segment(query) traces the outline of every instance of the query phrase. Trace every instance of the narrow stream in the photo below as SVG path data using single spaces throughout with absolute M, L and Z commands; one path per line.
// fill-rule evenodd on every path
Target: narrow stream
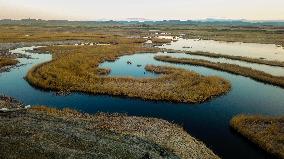
M 146 64 L 150 64 L 172 66 L 194 71 L 204 75 L 216 75 L 224 78 L 230 81 L 232 85 L 232 90 L 227 94 L 204 103 L 200 104 L 182 104 L 167 102 L 148 101 L 121 97 L 116 97 L 104 95 L 97 96 L 80 93 L 73 93 L 68 96 L 56 96 L 55 92 L 49 91 L 42 91 L 31 86 L 25 81 L 24 77 L 29 69 L 40 63 L 51 60 L 51 55 L 47 54 L 42 54 L 28 53 L 23 50 L 31 50 L 34 47 L 18 48 L 12 52 L 23 53 L 31 55 L 34 59 L 20 59 L 21 64 L 26 64 L 20 67 L 11 69 L 11 72 L 5 72 L 0 74 L 0 89 L 3 94 L 17 98 L 27 104 L 36 105 L 44 105 L 61 108 L 68 107 L 89 113 L 106 112 L 111 112 L 126 113 L 130 115 L 152 117 L 160 118 L 182 125 L 187 132 L 203 142 L 217 154 L 223 158 L 259 158 L 257 159 L 272 158 L 270 156 L 234 132 L 229 127 L 229 121 L 234 115 L 242 113 L 247 114 L 280 115 L 284 115 L 284 89 L 254 81 L 248 78 L 214 70 L 208 68 L 178 64 L 171 64 L 154 60 L 155 54 L 139 54 L 124 56 L 114 62 L 106 62 L 101 64 L 100 67 L 112 69 L 110 76 L 158 77 L 157 75 L 146 72 L 144 68 Z M 131 65 L 127 64 L 127 61 L 132 61 Z M 169 56 L 175 56 L 174 53 Z M 141 64 L 141 67 L 136 66 Z M 177 54 L 176 56 L 183 56 Z

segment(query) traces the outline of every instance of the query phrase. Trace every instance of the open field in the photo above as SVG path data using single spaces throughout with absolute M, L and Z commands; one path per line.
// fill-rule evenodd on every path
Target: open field
M 246 67 L 239 66 L 234 64 L 220 63 L 211 62 L 206 60 L 201 60 L 186 58 L 176 58 L 168 56 L 155 56 L 155 59 L 161 61 L 173 63 L 188 64 L 193 65 L 202 66 L 214 69 L 231 73 L 238 75 L 244 76 L 264 83 L 271 84 L 277 86 L 284 87 L 284 77 L 275 76 L 265 73 L 266 72 L 256 70 Z
M 232 119 L 230 123 L 231 127 L 244 136 L 268 152 L 280 158 L 284 158 L 284 117 L 272 117 L 258 116 L 242 115 L 238 115 Z
M 0 124 L 0 158 L 71 158 L 163 158 L 177 158 L 192 159 L 197 158 L 212 159 L 219 158 L 202 143 L 198 141 L 186 133 L 181 127 L 163 120 L 154 118 L 132 117 L 119 114 L 106 114 L 102 113 L 95 115 L 84 114 L 68 109 L 59 110 L 45 107 L 33 107 L 32 109 L 24 111 L 5 114 L 0 114 L 1 123 Z
M 185 38 L 198 38 L 214 40 L 236 42 L 261 43 L 281 45 L 284 47 L 284 28 L 278 27 L 240 27 L 218 26 L 206 26 L 184 25 L 177 25 L 179 26 L 171 25 L 151 25 L 141 26 L 137 25 L 121 26 L 112 26 L 96 27 L 64 26 L 65 27 L 57 26 L 35 26 L 13 25 L 0 25 L 0 42 L 26 42 L 64 40 L 77 40 L 96 41 L 107 42 L 110 37 L 106 38 L 106 36 L 117 35 L 117 36 L 140 37 L 146 36 L 153 37 L 158 36 L 153 32 L 148 31 L 151 30 L 160 30 L 157 32 L 163 32 L 172 33 L 172 35 L 176 35 L 185 34 Z M 161 41 L 160 39 L 155 41 Z
M 218 77 L 206 77 L 180 69 L 165 67 L 148 66 L 145 70 L 163 74 L 159 77 L 154 79 L 148 78 L 140 79 L 123 77 L 114 77 L 100 76 L 101 72 L 109 72 L 109 70 L 104 71 L 97 66 L 104 61 L 112 61 L 123 55 L 136 53 L 137 52 L 147 52 L 156 50 L 141 47 L 141 44 L 131 43 L 133 44 L 120 44 L 108 46 L 59 46 L 42 48 L 41 50 L 52 52 L 54 58 L 51 62 L 35 67 L 28 73 L 26 78 L 30 84 L 45 89 L 49 89 L 59 91 L 76 91 L 97 94 L 104 94 L 133 97 L 152 100 L 164 100 L 176 102 L 182 102 L 191 103 L 202 102 L 216 96 L 221 95 L 230 90 L 230 83 Z
M 130 39 L 125 37 L 130 36 L 128 37 L 139 35 L 144 35 L 143 30 L 141 31 L 134 29 L 124 30 L 120 28 L 106 27 L 97 28 L 97 27 L 92 28 L 84 27 L 60 27 L 38 26 L 13 26 L 7 25 L 9 26 L 3 25 L 5 26 L 0 26 L 0 43 L 21 42 L 37 42 L 52 41 L 79 40 L 91 42 L 104 43 L 113 43 L 122 42 L 122 40 L 129 41 L 133 41 L 133 39 L 141 42 L 146 40 L 145 39 L 133 38 Z

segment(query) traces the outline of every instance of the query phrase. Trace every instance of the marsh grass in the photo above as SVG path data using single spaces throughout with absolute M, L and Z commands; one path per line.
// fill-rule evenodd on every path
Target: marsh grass
M 176 58 L 169 56 L 155 56 L 154 58 L 157 60 L 166 62 L 175 63 L 187 64 L 199 66 L 202 66 L 226 72 L 251 78 L 251 79 L 265 83 L 277 86 L 284 88 L 284 77 L 270 75 L 262 71 L 255 70 L 251 68 L 239 66 L 239 65 L 223 63 L 218 63 L 212 62 L 205 60 L 201 60 L 186 58 Z
M 164 156 L 168 153 L 172 153 L 183 159 L 194 158 L 215 159 L 219 158 L 209 149 L 201 142 L 192 137 L 180 126 L 160 119 L 154 118 L 137 117 L 133 116 L 128 116 L 124 114 L 117 114 L 97 113 L 96 115 L 84 114 L 67 108 L 62 110 L 41 106 L 35 106 L 29 111 L 32 115 L 36 115 L 35 118 L 52 121 L 59 121 L 56 125 L 60 124 L 62 128 L 63 127 L 68 124 L 68 127 L 72 126 L 73 128 L 72 132 L 79 129 L 81 133 L 79 134 L 84 134 L 84 138 L 89 137 L 86 132 L 96 132 L 97 135 L 99 131 L 103 133 L 105 137 L 108 131 L 114 133 L 114 136 L 115 142 L 121 142 L 128 139 L 126 136 L 133 136 L 145 141 L 156 144 L 165 150 L 161 151 L 161 156 Z M 64 131 L 69 130 L 60 128 L 60 129 Z M 91 135 L 90 140 L 95 137 Z M 54 141 L 58 140 L 57 138 L 53 138 Z M 60 142 L 64 142 L 64 140 L 60 140 Z M 93 142 L 97 144 L 101 142 Z M 138 142 L 142 142 L 137 140 L 136 145 Z M 76 145 L 79 142 L 75 142 Z M 107 153 L 111 154 L 111 152 L 107 152 Z M 52 125 L 50 124 L 44 124 L 47 125 Z
M 57 40 L 86 40 L 94 42 L 101 40 L 102 43 L 107 43 L 109 38 L 104 37 L 105 35 L 130 36 L 155 36 L 150 33 L 146 29 L 142 27 L 132 26 L 123 26 L 87 27 L 81 27 L 65 26 L 61 27 L 51 26 L 33 26 L 11 25 L 0 25 L 0 42 L 4 43 L 7 42 L 24 42 Z M 158 25 L 154 25 L 153 28 L 166 32 L 172 33 L 174 35 L 186 34 L 185 38 L 198 38 L 214 40 L 221 41 L 236 42 L 259 43 L 282 45 L 284 48 L 283 28 L 275 27 L 236 27 L 214 26 L 206 26 L 184 25 L 180 25 L 176 26 L 172 25 L 162 26 Z
M 163 39 L 157 38 L 153 38 L 151 39 L 154 44 L 158 45 L 162 45 L 166 43 L 170 43 L 173 41 L 170 39 Z
M 230 85 L 228 81 L 217 77 L 208 77 L 202 76 L 196 73 L 190 72 L 180 69 L 165 67 L 147 66 L 145 70 L 163 74 L 158 78 L 153 79 L 149 78 L 138 79 L 140 78 L 116 77 L 99 76 L 102 74 L 106 74 L 111 70 L 106 70 L 98 68 L 99 64 L 105 61 L 111 61 L 116 60 L 119 56 L 141 52 L 147 52 L 156 51 L 156 48 L 144 48 L 142 45 L 135 42 L 130 44 L 123 43 L 107 46 L 58 46 L 41 48 L 53 53 L 53 61 L 38 66 L 29 71 L 26 78 L 29 83 L 40 88 L 59 91 L 76 91 L 97 94 L 105 94 L 119 96 L 124 96 L 137 98 L 141 98 L 147 100 L 161 100 L 190 103 L 202 102 L 216 96 L 224 94 L 230 90 Z
M 3 57 L 0 56 L 0 69 L 4 67 L 9 66 L 16 65 L 18 62 L 15 58 Z
M 124 40 L 124 43 L 133 43 L 134 40 L 138 43 L 145 42 L 145 39 L 139 38 L 128 38 L 124 35 L 130 34 L 131 30 L 126 30 L 126 31 L 121 28 L 116 29 L 111 27 L 101 27 L 97 28 L 97 27 L 92 28 L 86 27 L 73 27 L 67 26 L 63 27 L 47 26 L 28 26 L 14 25 L 16 26 L 10 25 L 0 25 L 0 42 L 3 43 L 29 42 L 36 42 L 55 41 L 78 40 L 91 42 L 96 43 L 104 43 L 113 44 L 120 43 Z
M 251 141 L 258 145 L 263 149 L 272 154 L 279 157 L 280 158 L 284 158 L 284 117 L 269 117 L 263 116 L 243 115 L 238 115 L 231 119 L 230 126 L 238 132 L 247 138 Z

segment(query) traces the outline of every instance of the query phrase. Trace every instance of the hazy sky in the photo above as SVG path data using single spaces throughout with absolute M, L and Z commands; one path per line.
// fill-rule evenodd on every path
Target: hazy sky
M 8 18 L 15 19 L 30 18 L 53 19 L 85 20 L 110 19 L 140 18 L 155 19 L 193 19 L 216 18 L 225 18 L 240 19 L 242 18 L 252 20 L 284 20 L 284 0 L 99 0 L 43 0 L 45 1 L 37 0 L 0 0 L 0 19 Z

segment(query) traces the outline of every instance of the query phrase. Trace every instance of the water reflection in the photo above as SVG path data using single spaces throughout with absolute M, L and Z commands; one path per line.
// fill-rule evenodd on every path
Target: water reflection
M 194 51 L 199 51 L 217 53 L 221 54 L 237 56 L 241 56 L 255 58 L 263 58 L 269 60 L 271 60 L 284 61 L 284 48 L 276 46 L 275 44 L 261 44 L 253 43 L 231 42 L 225 42 L 210 40 L 188 39 L 184 39 L 180 38 L 180 39 L 176 41 L 171 43 L 171 45 L 165 45 L 160 48 L 162 48 L 179 50 Z

